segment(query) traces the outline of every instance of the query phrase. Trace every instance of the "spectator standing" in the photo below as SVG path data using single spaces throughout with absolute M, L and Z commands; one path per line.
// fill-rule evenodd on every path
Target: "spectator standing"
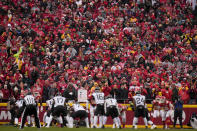
M 76 49 L 74 48 L 72 44 L 71 43 L 70 48 L 69 46 L 66 50 L 66 54 L 67 53 L 70 59 L 72 59 L 74 56 L 75 58 L 75 56 L 77 53 Z
M 180 89 L 179 94 L 180 97 L 181 95 L 181 100 L 183 100 L 184 104 L 187 104 L 189 100 L 189 96 L 188 91 L 186 88 L 187 87 L 182 87 L 182 89 Z
M 189 103 L 190 104 L 195 104 L 195 103 L 197 96 L 197 88 L 196 90 L 195 85 L 193 85 L 193 87 L 192 85 L 190 89 L 189 87 L 188 93 L 190 98 Z
M 48 92 L 48 98 L 51 98 L 55 96 L 58 91 L 58 89 L 56 87 L 56 83 L 53 83 L 51 86 L 51 87 Z
M 39 76 L 39 72 L 37 71 L 36 67 L 33 67 L 33 69 L 31 73 L 31 81 L 32 79 L 31 83 L 32 81 L 31 85 L 35 85 L 33 84 L 36 83 L 36 79 L 37 80 Z
M 151 103 L 152 99 L 152 89 L 150 88 L 150 84 L 149 83 L 145 83 L 144 88 L 144 94 L 146 97 L 146 101 L 147 103 Z
M 73 84 L 69 83 L 71 84 L 68 84 L 68 86 L 63 93 L 63 97 L 64 97 L 68 100 L 75 100 L 76 97 L 77 99 L 77 91 L 74 87 Z
M 120 96 L 119 99 L 121 100 L 118 100 L 118 103 L 125 103 L 125 102 L 128 98 L 128 90 L 127 85 L 128 84 L 124 83 L 122 84 L 121 84 L 120 88 L 118 90 Z
M 114 82 L 112 86 L 112 88 L 110 92 L 110 94 L 114 97 L 112 98 L 116 98 L 118 101 L 120 98 L 120 96 L 118 88 L 119 90 L 118 86 L 120 86 L 116 83 L 118 82 Z
M 9 100 L 10 94 L 10 89 L 9 91 L 8 86 L 9 85 L 5 84 L 3 90 L 2 88 L 3 96 L 3 102 L 7 102 Z
M 174 103 L 177 98 L 178 100 L 178 90 L 175 84 L 172 84 L 172 100 Z

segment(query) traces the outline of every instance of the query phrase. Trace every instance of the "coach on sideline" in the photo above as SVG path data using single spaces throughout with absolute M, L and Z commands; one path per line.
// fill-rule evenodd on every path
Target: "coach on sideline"
M 183 102 L 180 97 L 180 96 L 175 100 L 174 107 L 174 126 L 173 127 L 175 128 L 177 120 L 177 117 L 178 119 L 179 117 L 180 127 L 183 128 L 182 124 L 182 120 L 183 106 Z

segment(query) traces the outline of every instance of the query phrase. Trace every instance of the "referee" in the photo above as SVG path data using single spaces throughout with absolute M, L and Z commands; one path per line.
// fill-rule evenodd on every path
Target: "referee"
M 23 129 L 24 127 L 25 122 L 28 115 L 34 115 L 37 128 L 38 128 L 42 127 L 40 125 L 40 121 L 37 115 L 37 104 L 35 100 L 33 95 L 32 95 L 30 91 L 24 98 L 24 104 L 23 102 L 24 108 L 24 110 L 22 115 L 21 122 L 22 123 L 20 127 L 20 129 Z
M 180 98 L 180 97 L 179 95 L 178 99 L 175 100 L 174 107 L 174 126 L 173 127 L 175 128 L 177 120 L 178 117 L 179 119 L 181 129 L 182 128 L 183 128 L 182 124 L 182 120 L 183 106 L 183 102 Z

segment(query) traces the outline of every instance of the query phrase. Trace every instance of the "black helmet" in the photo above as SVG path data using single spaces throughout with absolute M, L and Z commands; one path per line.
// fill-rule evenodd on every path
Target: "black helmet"
M 27 95 L 32 95 L 32 92 L 30 91 L 28 91 Z
M 95 91 L 100 91 L 100 87 L 97 86 L 95 89 Z
M 113 98 L 111 94 L 109 94 L 106 98 L 108 99 L 109 98 Z
M 58 93 L 57 91 L 56 96 L 62 96 L 62 95 L 59 91 Z

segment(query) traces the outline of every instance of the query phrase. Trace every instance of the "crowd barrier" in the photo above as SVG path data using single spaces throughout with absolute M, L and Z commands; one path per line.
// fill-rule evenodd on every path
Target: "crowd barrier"
M 192 113 L 196 112 L 197 114 L 197 105 L 184 105 L 183 120 L 182 119 L 183 123 L 183 127 L 186 128 L 192 128 L 188 126 L 187 125 L 192 114 Z M 7 103 L 0 103 L 0 122 L 1 126 L 3 124 L 8 124 L 9 120 L 11 119 L 11 115 L 9 111 L 7 109 Z M 132 123 L 134 114 L 130 107 L 129 107 L 126 114 L 127 116 L 126 126 L 127 128 L 131 128 L 132 127 Z M 157 118 L 156 123 L 154 124 L 156 124 L 158 128 L 162 128 L 162 125 L 161 118 Z M 45 107 L 46 105 L 45 103 L 43 104 L 44 108 L 42 112 L 40 110 L 39 116 L 42 123 L 42 121 L 43 115 L 45 111 Z M 108 118 L 106 127 L 111 127 L 112 125 L 112 119 L 110 118 Z M 141 119 L 139 119 L 139 125 L 138 127 L 144 128 L 143 120 Z M 174 118 L 173 118 L 174 116 L 172 111 L 171 118 L 171 122 L 170 127 L 172 127 L 173 122 Z M 151 110 L 152 105 L 150 104 L 148 104 L 148 109 Z M 125 105 L 129 106 L 129 104 L 125 104 Z M 178 125 L 177 127 L 179 127 Z

